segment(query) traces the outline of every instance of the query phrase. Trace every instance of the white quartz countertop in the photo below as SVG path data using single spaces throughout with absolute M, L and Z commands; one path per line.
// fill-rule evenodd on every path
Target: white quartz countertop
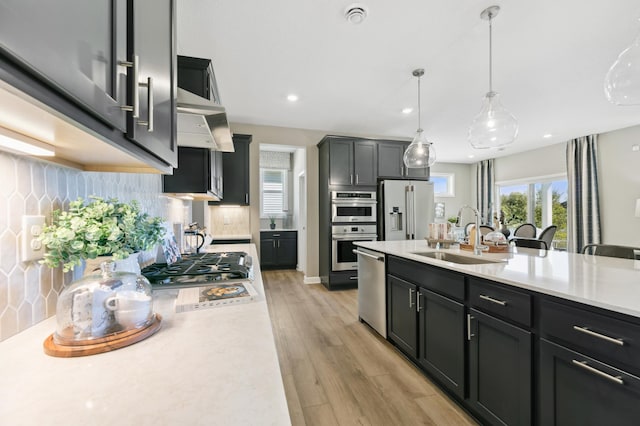
M 433 259 L 414 253 L 434 251 L 449 252 L 466 256 L 474 256 L 472 252 L 454 248 L 437 250 L 429 248 L 425 240 L 358 242 L 354 244 L 362 247 L 420 262 L 550 295 L 634 316 L 640 318 L 640 260 L 634 260 L 585 255 L 552 250 L 546 252 L 533 249 L 513 248 L 514 252 L 501 254 L 484 253 L 480 256 L 486 259 L 500 261 L 500 263 L 468 265 Z
M 258 263 L 254 262 L 255 273 L 254 286 L 262 296 L 261 301 L 170 315 L 156 334 L 134 345 L 103 354 L 73 358 L 58 358 L 45 355 L 42 348 L 43 340 L 56 329 L 55 316 L 0 343 L 0 424 L 17 425 L 290 425 L 290 420 Z M 212 245 L 207 251 L 245 251 L 257 258 L 254 244 Z M 166 298 L 167 294 L 158 291 L 153 297 Z
M 212 238 L 214 241 L 219 240 L 251 240 L 252 237 L 251 234 L 231 234 L 227 235 L 213 235 Z

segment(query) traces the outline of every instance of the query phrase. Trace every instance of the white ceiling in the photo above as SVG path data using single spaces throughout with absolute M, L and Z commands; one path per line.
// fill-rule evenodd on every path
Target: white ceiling
M 586 134 L 599 133 L 640 124 L 640 106 L 620 107 L 608 103 L 603 94 L 603 78 L 618 54 L 632 42 L 640 27 L 640 2 L 636 0 L 503 0 L 499 2 L 483 0 L 362 0 L 369 10 L 368 18 L 360 25 L 349 24 L 342 15 L 351 0 L 179 0 L 178 5 L 178 54 L 212 59 L 222 100 L 231 122 L 321 130 L 329 133 L 411 139 L 417 127 L 417 80 L 410 74 L 415 67 L 427 69 L 422 81 L 422 123 L 427 137 L 435 143 L 439 162 L 473 162 L 558 143 Z M 521 126 L 517 140 L 503 151 L 474 151 L 466 141 L 468 126 L 481 107 L 481 101 L 488 88 L 488 22 L 480 19 L 480 12 L 495 3 L 502 9 L 493 22 L 494 91 L 500 92 L 504 106 L 516 116 Z M 299 95 L 299 102 L 291 103 L 285 99 L 290 92 Z M 403 107 L 415 107 L 412 115 L 401 114 Z M 544 140 L 546 132 L 554 136 Z

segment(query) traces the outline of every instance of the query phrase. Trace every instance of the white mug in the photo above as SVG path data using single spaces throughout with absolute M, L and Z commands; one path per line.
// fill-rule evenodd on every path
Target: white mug
M 114 296 L 110 297 L 105 300 L 105 307 L 109 310 L 113 311 L 117 322 L 126 329 L 133 328 L 140 326 L 148 321 L 152 313 L 152 301 L 151 296 L 144 293 L 133 291 L 123 291 L 118 293 Z

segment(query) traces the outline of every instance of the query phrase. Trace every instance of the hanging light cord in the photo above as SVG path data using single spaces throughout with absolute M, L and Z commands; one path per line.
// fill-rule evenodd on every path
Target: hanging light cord
M 418 76 L 418 131 L 420 131 L 422 130 L 421 125 L 421 98 L 420 94 L 421 88 L 421 76 Z
M 492 22 L 493 14 L 489 12 L 489 92 L 491 93 L 493 92 L 492 87 Z

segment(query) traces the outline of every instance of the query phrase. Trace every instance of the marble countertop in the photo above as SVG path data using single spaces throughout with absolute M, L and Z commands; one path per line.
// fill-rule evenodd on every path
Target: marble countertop
M 154 310 L 165 314 L 162 327 L 155 335 L 134 345 L 103 354 L 73 358 L 58 358 L 45 355 L 42 348 L 43 340 L 56 329 L 55 317 L 50 318 L 0 343 L 0 424 L 20 425 L 289 425 L 290 421 L 271 325 L 259 268 L 256 261 L 254 286 L 263 297 L 260 301 L 244 304 L 207 309 L 185 313 L 173 313 L 156 307 L 161 304 L 173 305 L 175 294 L 170 291 L 155 292 Z M 212 246 L 209 251 L 246 251 L 257 258 L 254 244 Z
M 510 253 L 484 253 L 480 256 L 486 259 L 500 261 L 496 263 L 469 265 L 442 261 L 415 254 L 417 252 L 442 251 L 473 257 L 474 253 L 456 248 L 435 250 L 428 247 L 425 240 L 402 241 L 355 242 L 358 246 L 432 265 L 558 297 L 638 317 L 640 317 L 640 260 L 634 260 L 585 255 L 552 250 L 546 252 L 533 249 L 516 248 Z

